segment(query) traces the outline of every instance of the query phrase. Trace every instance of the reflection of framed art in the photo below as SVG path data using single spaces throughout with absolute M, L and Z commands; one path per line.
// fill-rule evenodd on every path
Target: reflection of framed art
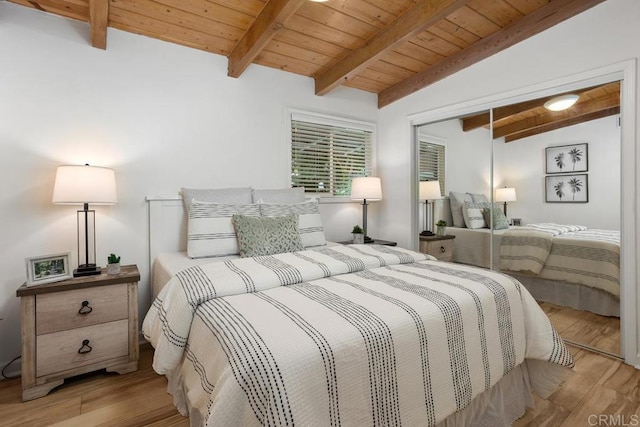
M 588 171 L 588 143 L 580 143 L 571 145 L 548 147 L 545 149 L 546 159 L 546 174 L 584 172 Z
M 70 267 L 70 252 L 34 257 L 30 257 L 25 259 L 27 271 L 27 286 L 37 285 L 47 283 L 60 281 L 72 278 Z
M 588 174 L 567 174 L 565 175 L 545 176 L 545 201 L 548 203 L 588 203 Z

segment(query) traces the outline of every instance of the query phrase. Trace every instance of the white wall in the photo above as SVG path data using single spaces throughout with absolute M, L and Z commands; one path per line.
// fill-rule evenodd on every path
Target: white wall
M 508 209 L 509 217 L 521 217 L 524 223 L 547 222 L 584 225 L 592 228 L 620 230 L 620 129 L 618 125 L 619 116 L 615 115 L 526 138 L 505 144 L 502 137 L 494 143 L 494 183 L 496 188 L 504 186 L 516 188 L 518 201 L 509 203 Z M 588 142 L 588 203 L 545 203 L 544 185 L 545 159 L 545 147 Z
M 410 116 L 423 112 L 463 103 L 605 66 L 640 56 L 640 44 L 634 42 L 640 39 L 640 27 L 636 22 L 640 12 L 640 2 L 633 0 L 608 0 L 550 29 L 388 106 L 380 110 L 379 166 L 379 174 L 386 186 L 392 186 L 397 191 L 387 194 L 381 208 L 382 238 L 392 239 L 407 247 L 412 247 L 414 238 L 411 234 L 411 183 L 413 178 L 407 164 L 412 155 Z M 631 117 L 627 119 L 638 122 L 638 117 Z
M 145 196 L 175 194 L 181 186 L 214 187 L 252 186 L 256 188 L 279 188 L 288 186 L 285 108 L 295 108 L 375 122 L 378 114 L 375 95 L 343 87 L 322 98 L 314 95 L 314 80 L 252 64 L 238 80 L 226 77 L 227 61 L 224 57 L 112 29 L 108 29 L 108 49 L 104 51 L 90 47 L 88 24 L 52 16 L 0 1 L 0 118 L 0 179 L 1 183 L 0 262 L 0 365 L 20 353 L 20 328 L 19 301 L 14 292 L 25 280 L 24 257 L 66 251 L 76 252 L 76 208 L 50 204 L 56 165 L 65 164 L 89 164 L 112 167 L 116 171 L 119 205 L 96 208 L 98 262 L 104 265 L 108 253 L 117 252 L 125 263 L 137 263 L 143 275 L 139 290 L 141 315 L 149 304 L 147 264 L 147 226 Z M 361 222 L 361 207 L 355 203 L 322 205 L 328 239 L 347 240 L 352 226 Z M 370 229 L 376 234 L 375 207 L 371 211 Z

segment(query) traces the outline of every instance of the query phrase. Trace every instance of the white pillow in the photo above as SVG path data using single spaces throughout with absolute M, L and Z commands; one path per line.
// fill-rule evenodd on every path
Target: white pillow
M 463 209 L 463 215 L 466 227 L 471 229 L 488 228 L 484 218 L 483 213 L 483 208 L 487 207 L 489 204 L 481 203 L 475 203 L 465 202 L 465 205 Z
M 252 189 L 252 199 L 253 203 L 291 204 L 300 203 L 305 201 L 305 191 L 304 187 L 298 187 L 294 188 L 265 190 Z
M 181 192 L 183 200 L 183 204 L 186 212 L 188 213 L 190 205 L 194 199 L 199 201 L 225 204 L 230 205 L 252 204 L 251 188 L 247 187 L 245 188 L 206 189 L 181 188 Z
M 465 202 L 473 202 L 471 195 L 467 193 L 459 193 L 451 191 L 449 194 L 451 211 L 453 223 L 453 226 L 458 227 L 464 228 L 466 226 L 463 215 L 463 209 Z
M 299 222 L 299 230 L 302 243 L 305 248 L 316 246 L 326 245 L 326 242 L 322 222 L 317 201 L 313 200 L 295 204 L 259 204 L 261 215 L 269 217 L 275 217 L 288 215 L 293 213 L 298 214 Z
M 484 194 L 476 193 L 467 193 L 470 194 L 473 202 L 476 203 L 486 203 L 488 206 L 489 202 L 488 198 Z
M 193 200 L 190 207 L 188 218 L 187 253 L 190 258 L 198 258 L 239 254 L 236 232 L 232 222 L 232 217 L 235 213 L 247 216 L 260 217 L 260 206 L 255 204 L 241 205 L 234 205 L 205 202 L 197 200 Z

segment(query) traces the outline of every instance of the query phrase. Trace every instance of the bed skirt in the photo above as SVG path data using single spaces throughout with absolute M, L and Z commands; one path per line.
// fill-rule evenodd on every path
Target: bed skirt
M 620 301 L 618 297 L 600 289 L 594 288 L 588 286 L 555 281 L 517 274 L 508 272 L 508 274 L 520 281 L 536 300 L 550 303 L 558 305 L 571 307 L 578 310 L 589 311 L 599 315 L 620 317 Z
M 534 408 L 532 393 L 533 388 L 531 382 L 528 365 L 532 363 L 544 364 L 546 368 L 559 368 L 552 369 L 548 378 L 541 377 L 535 379 L 537 383 L 535 388 L 539 390 L 547 390 L 545 397 L 557 388 L 558 382 L 556 375 L 567 376 L 569 369 L 553 366 L 544 362 L 526 360 L 521 364 L 517 366 L 488 390 L 478 395 L 465 409 L 450 416 L 438 425 L 438 427 L 481 426 L 511 426 L 515 420 L 523 416 L 527 407 Z M 204 421 L 198 411 L 190 409 L 188 398 L 189 392 L 184 389 L 181 372 L 179 368 L 167 374 L 168 382 L 168 391 L 173 397 L 174 404 L 182 415 L 190 417 L 190 426 L 204 426 Z M 534 370 L 540 373 L 540 368 Z

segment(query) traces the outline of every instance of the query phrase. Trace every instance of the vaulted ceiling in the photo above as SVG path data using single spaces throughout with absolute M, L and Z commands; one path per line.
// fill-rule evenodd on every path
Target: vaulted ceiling
M 91 28 L 91 44 L 97 48 L 107 49 L 109 27 L 155 38 L 228 57 L 228 76 L 241 79 L 243 71 L 253 63 L 315 78 L 315 93 L 322 96 L 341 84 L 378 94 L 379 108 L 389 104 L 553 26 L 600 3 L 605 0 L 331 0 L 321 3 L 304 0 L 8 0 L 13 3 L 74 19 L 88 22 Z

